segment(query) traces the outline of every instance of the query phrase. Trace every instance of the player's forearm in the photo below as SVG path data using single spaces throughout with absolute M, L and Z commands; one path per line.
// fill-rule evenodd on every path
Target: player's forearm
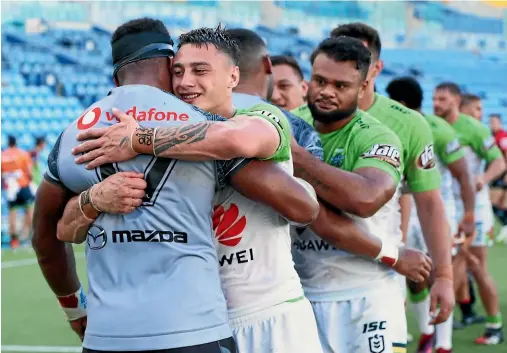
M 505 172 L 506 168 L 505 160 L 502 158 L 498 158 L 489 164 L 485 173 L 484 174 L 484 180 L 485 184 L 489 184 L 490 183 L 498 178 Z
M 315 197 L 306 188 L 293 177 L 286 172 L 276 163 L 269 161 L 256 161 L 254 160 L 231 178 L 231 184 L 236 190 L 246 197 L 254 201 L 260 202 L 271 207 L 276 212 L 286 219 L 294 223 L 301 224 L 308 224 L 314 221 L 319 211 L 319 205 Z
M 349 217 L 341 213 L 336 213 L 331 210 L 321 203 L 318 217 L 311 225 L 312 230 L 320 237 L 335 247 L 359 256 L 366 256 L 370 258 L 375 259 L 380 252 L 382 247 L 382 243 L 381 239 L 368 232 L 367 230 L 361 227 Z
M 425 240 L 436 271 L 439 272 L 439 267 L 443 269 L 448 269 L 451 264 L 451 240 L 449 232 L 449 226 L 446 217 L 446 213 L 443 201 L 439 190 L 432 190 L 413 194 L 417 209 L 419 219 Z M 450 275 L 452 279 L 452 270 Z
M 268 158 L 276 152 L 280 142 L 280 138 L 276 129 L 267 122 L 255 117 L 245 117 L 243 120 L 241 116 L 237 119 L 224 122 L 204 122 L 177 127 L 141 128 L 136 129 L 132 136 L 132 147 L 137 153 L 154 155 L 165 158 L 173 158 L 194 161 L 219 160 L 228 160 L 239 157 L 250 158 Z
M 85 193 L 74 197 L 67 203 L 62 218 L 59 220 L 57 228 L 57 238 L 61 241 L 75 243 L 79 244 L 85 241 L 87 236 L 87 232 L 94 219 L 98 217 L 99 213 L 90 205 L 88 190 Z M 83 206 L 84 212 L 80 211 Z M 81 206 L 79 201 L 81 197 Z M 87 216 L 83 213 L 86 212 Z
M 318 196 L 333 206 L 343 211 L 362 217 L 369 217 L 374 214 L 389 198 L 384 189 L 377 184 L 373 183 L 368 179 L 356 173 L 341 170 L 341 169 L 328 165 L 304 150 L 293 155 L 294 171 L 294 175 L 305 180 L 313 186 Z
M 64 296 L 74 293 L 80 288 L 80 284 L 76 270 L 74 254 L 71 244 L 66 244 L 58 240 L 56 236 L 56 232 L 57 222 L 63 211 L 63 208 L 67 199 L 59 188 L 44 181 L 39 188 L 36 196 L 33 223 L 33 230 L 32 245 L 37 257 L 40 268 L 48 284 L 54 293 L 58 296 Z

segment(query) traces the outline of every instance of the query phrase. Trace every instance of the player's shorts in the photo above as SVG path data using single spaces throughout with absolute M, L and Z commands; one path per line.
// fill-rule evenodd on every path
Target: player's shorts
M 428 254 L 428 250 L 420 223 L 418 221 L 414 221 L 409 224 L 407 239 L 407 247 L 413 248 L 421 251 Z M 452 220 L 448 220 L 450 227 L 450 235 L 451 237 L 457 234 L 458 228 L 456 221 Z M 457 248 L 453 246 L 451 250 L 453 257 L 457 252 Z
M 404 302 L 406 301 L 407 292 L 407 288 L 406 277 L 398 273 L 396 273 L 396 279 L 400 289 Z
M 9 209 L 16 207 L 22 207 L 27 206 L 34 201 L 34 195 L 30 187 L 26 187 L 19 189 L 19 190 L 16 195 L 12 200 L 8 200 L 7 203 Z
M 331 302 L 312 302 L 313 308 L 317 322 L 321 342 L 324 353 L 355 353 L 359 352 L 386 353 L 405 353 L 407 332 L 406 316 L 404 302 L 398 284 L 394 278 L 390 280 L 389 287 L 371 291 L 365 296 L 357 299 Z
M 311 304 L 306 298 L 302 297 L 301 299 L 294 301 L 286 302 L 254 313 L 231 319 L 230 324 L 240 353 L 262 353 L 266 352 L 287 353 L 322 353 L 322 349 L 320 345 L 317 327 Z
M 83 347 L 82 353 L 140 353 L 144 352 L 155 353 L 238 353 L 237 348 L 233 338 L 231 337 L 222 340 L 198 345 L 186 347 L 158 350 L 136 351 L 103 351 L 88 349 Z
M 490 187 L 493 188 L 498 188 L 502 189 L 507 190 L 507 185 L 504 180 L 504 179 L 507 174 L 507 173 L 504 173 L 497 179 L 492 182 L 491 181 Z
M 486 220 L 483 222 L 476 222 L 476 236 L 474 240 L 471 245 L 473 247 L 481 247 L 490 246 L 492 245 L 492 241 L 489 234 L 493 226 L 493 222 L 488 222 L 490 221 Z

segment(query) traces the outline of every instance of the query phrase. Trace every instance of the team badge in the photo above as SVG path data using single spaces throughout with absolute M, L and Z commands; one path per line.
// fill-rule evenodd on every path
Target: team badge
M 421 169 L 427 170 L 432 169 L 435 165 L 435 159 L 434 148 L 433 144 L 426 146 L 423 151 L 420 155 L 417 161 L 417 167 Z
M 369 337 L 369 348 L 371 353 L 381 353 L 385 351 L 385 347 L 384 336 L 382 335 L 376 334 L 373 336 Z
M 343 164 L 345 158 L 344 155 L 344 149 L 338 148 L 335 151 L 334 155 L 331 159 L 330 161 L 331 165 L 335 166 L 336 167 L 341 168 Z

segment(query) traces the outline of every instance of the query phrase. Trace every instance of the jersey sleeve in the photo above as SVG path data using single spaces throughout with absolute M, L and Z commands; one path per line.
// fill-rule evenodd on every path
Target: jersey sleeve
M 352 171 L 360 168 L 369 167 L 376 168 L 388 173 L 394 179 L 396 184 L 399 184 L 403 171 L 403 164 L 401 152 L 401 143 L 398 137 L 391 131 L 386 128 L 372 130 L 371 129 L 360 138 L 356 137 L 354 141 L 354 147 L 351 152 L 355 154 L 354 156 L 355 162 L 352 167 Z
M 441 179 L 435 160 L 434 142 L 430 127 L 423 117 L 419 115 L 411 117 L 406 117 L 412 119 L 410 138 L 405 149 L 406 153 L 405 168 L 405 175 L 409 188 L 411 192 L 423 192 L 438 189 L 440 189 Z
M 270 104 L 258 104 L 249 109 L 243 110 L 239 114 L 250 116 L 254 116 L 259 117 L 269 122 L 277 129 L 280 139 L 279 146 L 272 156 L 271 156 L 262 160 L 271 160 L 277 162 L 289 161 L 291 152 L 290 150 L 291 132 L 290 125 L 284 113 L 278 108 Z
M 63 131 L 58 138 L 50 153 L 48 157 L 48 166 L 44 175 L 44 179 L 49 182 L 58 186 L 63 187 L 64 186 L 60 179 L 60 175 L 58 165 L 58 159 Z
M 318 134 L 309 124 L 300 118 L 291 113 L 287 111 L 282 110 L 285 114 L 291 126 L 293 135 L 298 144 L 304 148 L 313 155 L 323 161 L 324 155 L 322 143 Z
M 481 125 L 479 129 L 476 129 L 474 134 L 471 136 L 472 140 L 472 148 L 476 154 L 488 163 L 490 163 L 498 158 L 502 158 L 502 154 L 489 130 L 486 126 Z
M 434 134 L 434 137 L 437 155 L 445 165 L 451 164 L 460 159 L 465 157 L 464 151 L 461 146 L 458 136 L 455 130 L 450 127 L 447 128 L 443 126 L 440 130 L 438 134 Z

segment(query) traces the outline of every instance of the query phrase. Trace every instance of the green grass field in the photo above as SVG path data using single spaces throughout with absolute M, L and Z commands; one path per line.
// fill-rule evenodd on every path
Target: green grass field
M 2 299 L 1 324 L 2 352 L 69 352 L 80 351 L 79 346 L 80 342 L 68 326 L 54 296 L 45 282 L 35 260 L 35 255 L 31 249 L 21 249 L 14 253 L 9 250 L 2 251 Z M 454 351 L 458 353 L 507 353 L 507 342 L 499 346 L 481 347 L 474 344 L 473 340 L 483 332 L 483 325 L 477 325 L 461 331 L 455 331 L 454 341 Z M 507 245 L 495 245 L 490 252 L 490 268 L 497 282 L 504 320 L 507 320 L 507 278 L 504 271 L 507 266 Z M 76 248 L 77 262 L 81 280 L 86 284 L 85 263 L 82 248 Z M 409 332 L 417 336 L 415 321 L 409 312 Z M 415 347 L 413 343 L 408 348 L 409 353 L 414 351 Z M 482 307 L 479 303 L 476 308 L 483 313 Z

